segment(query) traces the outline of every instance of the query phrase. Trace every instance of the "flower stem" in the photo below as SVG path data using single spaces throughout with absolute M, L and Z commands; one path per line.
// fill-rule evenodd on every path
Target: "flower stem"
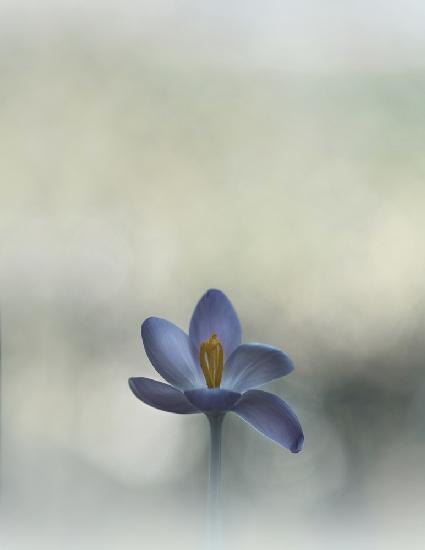
M 208 497 L 208 550 L 219 550 L 221 547 L 221 526 L 220 503 L 221 467 L 221 446 L 222 426 L 225 414 L 212 414 L 207 416 L 210 424 L 210 467 L 209 474 Z

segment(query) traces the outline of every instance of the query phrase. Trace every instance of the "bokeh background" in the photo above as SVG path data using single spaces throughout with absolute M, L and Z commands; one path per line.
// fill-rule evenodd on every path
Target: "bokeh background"
M 219 287 L 229 295 L 241 318 L 245 339 L 280 345 L 292 356 L 297 370 L 289 377 L 269 385 L 295 408 L 305 429 L 305 449 L 298 455 L 289 454 L 255 432 L 233 414 L 225 422 L 223 511 L 228 548 L 248 549 L 423 549 L 425 500 L 424 254 L 425 100 L 425 4 L 420 0 L 230 2 L 155 0 L 107 2 L 2 0 L 0 6 L 0 269 L 2 328 L 2 380 L 1 549 L 200 549 L 203 542 L 208 453 L 208 426 L 202 415 L 182 417 L 153 410 L 137 401 L 126 386 L 129 375 L 156 376 L 145 356 L 139 333 L 142 320 L 151 314 L 168 318 L 186 330 L 194 304 L 208 287 Z

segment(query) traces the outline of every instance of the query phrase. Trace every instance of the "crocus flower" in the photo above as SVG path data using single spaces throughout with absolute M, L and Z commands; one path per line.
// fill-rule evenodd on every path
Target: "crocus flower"
M 165 319 L 150 317 L 143 322 L 141 332 L 146 353 L 153 366 L 168 384 L 142 377 L 129 378 L 129 385 L 135 396 L 146 404 L 161 410 L 180 414 L 203 413 L 209 416 L 220 415 L 232 411 L 261 433 L 294 453 L 300 452 L 305 439 L 300 424 L 292 409 L 278 396 L 256 388 L 266 383 L 289 374 L 293 369 L 293 364 L 287 355 L 277 348 L 257 343 L 242 344 L 240 322 L 232 305 L 223 292 L 211 288 L 201 298 L 195 308 L 190 323 L 188 335 L 175 325 Z

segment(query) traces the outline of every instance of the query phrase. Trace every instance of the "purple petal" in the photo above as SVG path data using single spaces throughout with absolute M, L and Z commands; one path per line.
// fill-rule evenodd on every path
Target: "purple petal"
M 164 411 L 182 414 L 186 414 L 199 412 L 187 399 L 183 393 L 172 386 L 143 377 L 129 378 L 129 386 L 136 397 L 145 403 L 153 407 Z
M 258 431 L 292 452 L 296 453 L 301 450 L 304 442 L 304 436 L 299 421 L 289 406 L 281 399 L 276 395 L 260 390 L 250 390 L 243 395 L 234 408 L 235 412 Z
M 212 333 L 216 333 L 218 338 L 222 343 L 224 351 L 224 359 L 226 359 L 241 342 L 241 327 L 236 313 L 231 303 L 222 291 L 214 289 L 209 289 L 201 298 L 196 306 L 191 319 L 189 332 L 190 338 L 198 355 L 201 342 L 208 340 Z
M 151 363 L 162 377 L 173 386 L 182 389 L 187 389 L 206 385 L 200 367 L 194 362 L 192 346 L 188 336 L 183 331 L 173 324 L 163 319 L 151 317 L 144 321 L 141 332 L 146 353 Z
M 239 393 L 219 388 L 212 388 L 214 389 L 205 388 L 197 389 L 189 390 L 185 391 L 185 395 L 190 402 L 198 409 L 203 412 L 225 412 L 232 409 L 234 405 L 242 395 Z
M 272 380 L 286 375 L 293 370 L 293 366 L 288 356 L 280 350 L 273 347 L 260 344 L 242 344 L 231 355 L 225 365 L 222 380 L 221 387 L 231 389 L 239 392 L 243 392 L 250 388 L 254 388 Z

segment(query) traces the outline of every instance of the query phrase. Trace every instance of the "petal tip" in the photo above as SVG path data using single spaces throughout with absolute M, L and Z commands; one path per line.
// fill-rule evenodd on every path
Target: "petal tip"
M 299 453 L 303 448 L 304 444 L 304 436 L 302 432 L 299 437 L 297 439 L 292 445 L 290 449 L 291 452 L 295 454 Z
M 147 328 L 147 325 L 150 318 L 151 320 L 151 317 L 147 317 L 142 323 L 141 326 L 141 336 L 142 340 L 144 340 L 144 336 L 146 332 Z
M 143 382 L 144 378 L 142 377 L 130 377 L 128 380 L 128 384 L 130 389 L 135 396 L 139 398 L 138 383 Z
M 287 363 L 287 371 L 285 375 L 287 375 L 294 371 L 295 368 L 293 360 L 284 352 L 282 352 L 286 359 Z
M 208 288 L 203 295 L 203 297 L 211 297 L 215 295 L 225 296 L 227 299 L 227 297 L 224 292 L 219 289 L 215 288 Z
M 149 316 L 142 322 L 141 327 L 141 333 L 143 339 L 144 334 L 151 324 L 157 320 L 158 318 L 153 316 Z
M 273 346 L 269 346 L 271 350 L 275 352 L 277 358 L 279 359 L 282 366 L 283 367 L 281 376 L 285 376 L 291 373 L 294 369 L 294 363 L 293 361 L 286 352 L 280 348 L 275 347 Z

